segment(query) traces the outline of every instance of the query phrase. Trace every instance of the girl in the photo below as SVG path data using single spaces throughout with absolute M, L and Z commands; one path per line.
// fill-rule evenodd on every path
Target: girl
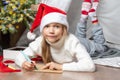
M 99 55 L 97 54 L 102 53 L 106 51 L 107 51 L 107 46 L 105 46 L 105 40 L 103 34 L 102 27 L 99 25 L 96 13 L 97 5 L 98 7 L 99 0 L 93 0 L 93 2 L 90 1 L 92 0 L 84 0 L 83 5 L 82 3 L 82 8 L 80 22 L 77 24 L 76 35 L 80 41 L 86 48 L 88 52 L 89 52 L 91 56 L 96 56 L 96 54 Z M 86 36 L 87 26 L 87 22 L 88 16 L 89 16 L 92 22 L 93 27 L 92 32 L 92 40 L 87 38 Z
M 37 55 L 41 56 L 45 65 L 42 69 L 46 69 L 47 68 L 53 70 L 53 69 L 67 71 L 86 71 L 91 72 L 95 71 L 95 66 L 91 58 L 88 53 L 84 47 L 79 41 L 73 34 L 68 33 L 69 26 L 68 25 L 66 13 L 63 11 L 54 7 L 49 6 L 44 4 L 41 4 L 42 7 L 46 8 L 46 11 L 44 8 L 44 15 L 41 20 L 40 26 L 40 30 L 41 34 L 36 40 L 29 44 L 29 46 L 23 51 L 26 55 L 31 56 Z M 33 70 L 35 63 L 33 64 L 29 63 L 24 57 L 22 54 L 19 54 L 16 59 L 16 64 L 27 70 Z

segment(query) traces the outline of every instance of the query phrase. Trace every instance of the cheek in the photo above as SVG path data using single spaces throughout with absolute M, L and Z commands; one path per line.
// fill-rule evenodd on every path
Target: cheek
M 59 35 L 60 39 L 62 37 L 63 33 L 63 31 L 61 30 L 57 32 L 58 34 L 56 35 Z
M 42 33 L 45 37 L 47 33 L 46 29 L 45 28 Z
M 48 28 L 44 28 L 43 31 L 44 33 L 48 33 L 49 29 Z

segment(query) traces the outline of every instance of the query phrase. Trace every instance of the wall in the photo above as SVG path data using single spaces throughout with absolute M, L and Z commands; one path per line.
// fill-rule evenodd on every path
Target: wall
M 120 14 L 120 0 L 100 0 L 99 6 L 97 11 L 100 24 L 103 28 L 104 35 L 107 42 L 109 42 L 109 44 L 107 43 L 109 46 L 119 48 L 120 50 L 120 31 L 119 33 L 120 29 L 120 23 L 119 19 L 120 15 L 119 12 Z M 83 0 L 72 0 L 72 2 L 70 8 L 68 12 L 68 20 L 70 25 L 70 29 L 69 31 L 74 34 L 75 32 L 76 27 L 77 23 L 79 20 L 80 16 L 81 4 Z M 92 27 L 90 22 L 89 21 L 88 19 L 88 31 L 87 33 L 89 38 L 91 35 L 91 29 Z M 39 31 L 39 29 L 35 30 L 38 31 Z
M 120 31 L 119 33 L 120 29 L 120 23 L 119 18 L 120 20 L 120 13 L 119 15 L 120 11 L 120 5 L 119 7 L 120 3 L 120 0 L 101 0 L 100 3 L 98 10 L 100 11 L 98 11 L 98 15 L 100 23 L 100 24 L 103 28 L 105 39 L 109 42 L 112 47 L 116 47 L 116 48 L 120 49 Z
M 103 31 L 105 38 L 107 42 L 107 45 L 111 46 L 109 47 L 114 47 L 120 49 L 120 31 L 119 33 L 120 29 L 120 20 L 119 22 L 120 16 L 120 5 L 119 7 L 120 3 L 120 0 L 100 0 L 100 2 L 98 6 L 97 13 L 97 14 L 99 21 L 100 25 L 103 27 Z M 68 16 L 70 27 L 70 32 L 74 33 L 75 32 L 75 28 L 76 24 L 78 21 L 80 17 L 81 2 L 84 0 L 73 0 L 68 13 L 69 14 Z M 88 33 L 87 31 L 88 37 L 91 36 L 90 32 L 92 27 L 90 22 L 88 22 Z

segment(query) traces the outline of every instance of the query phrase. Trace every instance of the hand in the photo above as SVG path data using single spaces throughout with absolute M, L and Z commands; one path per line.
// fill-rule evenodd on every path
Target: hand
M 25 61 L 24 63 L 23 61 L 22 67 L 23 69 L 28 70 L 29 70 L 29 71 L 34 69 L 35 62 L 34 61 L 31 63 L 27 61 Z
M 62 70 L 62 65 L 57 63 L 51 62 L 49 63 L 48 63 L 40 69 L 44 69 L 57 70 Z

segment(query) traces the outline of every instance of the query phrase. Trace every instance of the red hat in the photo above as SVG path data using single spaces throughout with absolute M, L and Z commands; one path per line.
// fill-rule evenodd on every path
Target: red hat
M 36 35 L 33 33 L 34 29 L 36 29 L 39 25 L 40 29 L 40 32 L 42 32 L 42 31 L 45 26 L 45 25 L 55 22 L 60 23 L 64 25 L 66 25 L 66 26 L 68 30 L 69 25 L 68 27 L 68 23 L 66 13 L 68 11 L 68 7 L 70 7 L 67 5 L 61 8 L 59 7 L 61 6 L 54 5 L 53 4 L 53 3 L 46 4 L 42 3 L 40 5 L 37 13 L 34 21 L 30 30 L 30 33 L 29 31 L 27 35 L 28 39 L 32 39 L 31 40 L 35 38 Z M 70 2 L 71 0 L 69 1 L 69 5 L 70 5 Z M 65 0 L 67 1 L 69 0 Z M 59 3 L 57 4 L 59 5 Z M 56 6 L 58 7 L 55 7 Z
M 83 2 L 91 3 L 92 0 L 84 0 Z

